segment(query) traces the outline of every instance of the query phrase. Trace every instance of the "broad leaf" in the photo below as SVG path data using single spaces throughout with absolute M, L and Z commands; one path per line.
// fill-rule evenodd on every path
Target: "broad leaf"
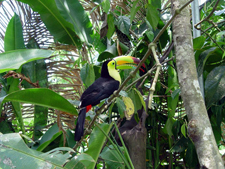
M 34 61 L 27 63 L 22 66 L 22 74 L 27 75 L 25 76 L 29 77 L 32 82 L 38 82 L 39 86 L 42 88 L 47 88 L 47 76 L 46 72 L 47 72 L 46 68 L 46 64 L 44 59 L 42 59 L 40 60 Z M 47 125 L 48 117 L 48 109 L 49 108 L 36 105 L 34 107 L 34 128 L 33 139 L 36 140 L 42 136 L 42 134 L 41 129 L 45 127 Z M 28 83 L 28 82 L 24 80 L 22 83 L 22 84 L 26 89 L 29 88 L 33 88 L 33 86 Z
M 24 49 L 25 47 L 24 43 L 22 25 L 19 16 L 16 14 L 14 14 L 14 15 L 11 19 L 7 27 L 5 36 L 4 41 L 4 46 L 5 52 L 10 52 L 19 49 Z M 22 114 L 21 108 L 20 104 L 16 102 L 12 102 L 12 108 L 15 115 L 16 116 L 19 123 L 19 125 L 21 128 L 22 133 L 25 134 L 25 129 Z M 19 90 L 19 79 L 18 79 L 11 77 L 7 79 L 7 80 L 8 85 L 6 89 L 8 94 L 9 93 Z M 16 60 L 9 60 L 14 58 L 10 58 L 9 55 L 5 56 L 4 54 L 1 54 L 0 59 L 0 65 L 3 64 L 5 64 L 2 66 L 10 66 L 14 63 L 18 64 L 19 63 L 17 59 L 19 58 L 17 55 L 13 56 L 15 59 Z M 16 71 L 19 73 L 21 72 L 21 69 L 20 69 Z M 0 113 L 1 111 L 3 109 L 0 109 Z M 0 106 L 1 108 L 2 106 L 2 105 Z
M 198 65 L 197 69 L 198 75 L 199 77 L 204 71 L 205 70 L 210 71 L 215 67 L 222 61 L 222 57 L 223 53 L 220 48 L 216 47 L 212 47 L 208 49 L 207 48 L 202 52 L 199 57 Z
M 80 46 L 79 37 L 78 39 L 74 31 L 73 25 L 65 20 L 61 15 L 56 5 L 55 0 L 37 0 L 33 1 L 29 0 L 17 0 L 19 1 L 28 4 L 32 9 L 40 14 L 42 20 L 50 32 L 54 37 L 55 38 L 62 43 L 71 44 L 75 45 Z
M 93 67 L 93 65 L 87 63 L 81 68 L 80 75 L 82 80 L 84 84 L 88 87 L 93 83 L 94 83 L 95 79 L 95 75 Z
M 103 160 L 104 158 L 104 160 L 110 169 L 111 166 L 113 166 L 113 168 L 125 168 L 125 166 L 123 160 L 115 149 L 111 144 L 109 147 L 105 147 L 100 155 Z
M 87 14 L 84 10 L 83 7 L 78 0 L 55 0 L 57 6 L 61 15 L 64 19 L 70 23 L 72 23 L 74 27 L 74 29 L 77 35 L 78 35 L 82 42 L 87 42 L 91 44 L 92 44 L 93 40 L 92 37 L 93 33 L 92 29 L 92 25 Z
M 36 60 L 49 57 L 52 53 L 53 52 L 49 50 L 33 49 L 21 49 L 19 50 L 14 50 L 6 52 L 0 54 L 0 73 L 2 73 L 6 71 L 17 69 L 19 69 L 20 66 L 25 63 Z
M 173 134 L 172 129 L 173 129 L 173 125 L 175 121 L 174 121 L 170 116 L 167 120 L 165 127 L 168 135 L 169 135 L 170 138 Z
M 144 108 L 147 113 L 146 104 L 141 93 L 140 94 L 140 90 L 139 92 L 135 87 L 134 90 L 137 94 L 138 95 L 142 105 Z
M 154 33 L 152 31 L 148 30 L 145 32 L 145 33 L 148 38 L 150 42 L 153 41 L 154 37 Z
M 214 68 L 208 75 L 205 82 L 205 92 L 206 104 L 208 108 L 214 103 L 218 101 L 224 97 L 225 95 L 225 66 L 221 66 Z
M 137 6 L 137 3 L 141 1 L 137 0 L 133 2 L 132 7 L 130 11 L 130 23 L 132 24 L 133 19 L 134 19 L 137 12 L 140 8 L 140 6 Z
M 72 161 L 70 161 L 66 164 L 65 168 L 70 169 L 89 169 L 94 168 L 95 164 L 95 162 L 93 158 L 89 155 L 84 153 L 80 154 L 79 156 L 75 156 L 75 157 L 70 160 Z
M 181 137 L 174 145 L 171 149 L 170 151 L 173 152 L 177 152 L 178 153 L 186 151 L 185 150 L 185 148 L 186 150 L 189 142 L 189 139 L 184 137 Z
M 137 95 L 137 94 L 135 90 L 134 89 L 132 90 L 128 93 L 128 95 L 132 100 L 135 108 L 135 112 L 138 112 L 136 111 L 142 108 L 142 103 L 139 96 L 138 98 Z
M 109 40 L 112 36 L 115 30 L 114 19 L 113 15 L 112 14 L 108 14 L 107 17 L 108 30 L 107 31 L 107 37 Z
M 197 168 L 198 162 L 198 160 L 194 144 L 193 143 L 191 140 L 188 140 L 188 147 L 186 153 L 185 160 L 187 164 L 190 168 Z
M 18 133 L 13 133 L 11 134 L 0 135 L 0 147 L 1 145 L 0 158 L 1 156 L 0 166 L 4 168 L 16 168 L 20 169 L 25 168 L 63 168 L 62 166 L 64 165 L 71 156 L 68 151 L 74 152 L 73 149 L 64 147 L 55 149 L 45 153 L 42 153 L 35 150 L 33 150 L 27 147 L 23 140 Z M 64 153 L 61 152 L 63 151 Z
M 122 97 L 124 103 L 126 107 L 125 112 L 125 116 L 127 120 L 130 120 L 132 117 L 134 113 L 134 106 L 132 100 L 128 97 Z
M 58 137 L 61 135 L 62 135 L 62 131 L 59 131 L 59 128 L 57 124 L 55 124 L 50 128 L 48 129 L 41 139 L 39 145 L 36 150 L 38 151 L 42 151 L 50 144 Z
M 53 91 L 49 89 L 40 88 L 37 88 L 33 89 L 27 89 L 14 92 L 11 93 L 4 97 L 1 97 L 0 99 L 0 103 L 9 101 L 22 102 L 29 103 L 46 107 L 57 109 L 62 111 L 67 112 L 71 114 L 76 115 L 78 114 L 76 108 L 67 100 L 63 97 Z
M 13 17 L 11 19 L 8 25 L 5 33 L 4 42 L 4 47 L 5 51 L 8 51 L 18 49 L 23 49 L 25 48 L 23 36 L 22 25 L 19 16 L 15 13 Z
M 161 9 L 161 1 L 157 0 L 150 0 L 150 3 L 154 6 L 159 9 Z
M 93 130 L 90 136 L 89 145 L 88 150 L 84 152 L 89 155 L 93 158 L 96 163 L 101 151 L 106 139 L 106 134 L 107 136 L 109 132 L 113 124 L 114 123 L 109 124 L 103 123 L 101 124 L 99 124 L 100 129 L 96 126 Z M 92 166 L 94 169 L 95 164 L 93 164 Z
M 184 123 L 181 127 L 181 132 L 184 136 L 185 138 L 186 136 L 186 124 Z
M 102 4 L 102 8 L 105 13 L 107 14 L 110 8 L 110 1 L 108 0 L 103 0 L 101 4 Z
M 150 4 L 148 4 L 147 11 L 146 10 L 146 15 L 147 19 L 154 30 L 155 30 L 158 24 L 159 20 L 159 13 L 157 9 L 157 8 Z
M 119 15 L 118 20 L 116 23 L 117 26 L 120 31 L 128 36 L 130 36 L 129 30 L 130 28 L 130 19 L 126 16 L 120 16 Z
M 46 72 L 47 72 L 46 64 L 44 59 L 40 59 L 40 60 L 33 61 L 25 64 L 22 66 L 22 70 L 21 73 L 28 77 L 29 77 L 32 82 L 38 82 L 39 86 L 42 88 L 47 88 L 47 84 L 48 80 Z M 48 109 L 49 108 L 36 105 L 34 107 L 34 126 L 33 139 L 36 140 L 42 136 L 43 135 L 41 131 L 41 129 L 45 127 L 47 125 L 48 117 Z M 30 39 L 27 45 L 27 48 L 32 48 L 37 49 L 40 47 L 39 46 L 35 39 L 33 38 L 31 39 Z M 26 81 L 22 81 L 22 86 L 23 84 L 24 88 L 33 88 L 33 86 Z
M 201 49 L 205 42 L 206 38 L 204 36 L 200 36 L 194 39 L 193 40 L 193 47 L 196 51 L 197 50 Z
M 124 118 L 124 114 L 125 116 L 124 112 L 126 109 L 126 107 L 122 99 L 121 99 L 117 97 L 116 100 L 116 104 L 118 108 L 118 111 L 120 115 L 120 118 Z
M 111 45 L 108 45 L 107 49 L 99 55 L 98 60 L 100 62 L 101 62 L 107 59 L 114 58 L 116 55 L 117 48 L 116 48 L 115 44 Z

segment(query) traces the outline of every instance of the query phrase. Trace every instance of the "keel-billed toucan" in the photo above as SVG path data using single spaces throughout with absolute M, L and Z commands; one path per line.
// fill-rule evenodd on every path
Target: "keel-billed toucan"
M 140 61 L 139 59 L 129 56 L 119 56 L 109 60 L 105 61 L 102 66 L 101 73 L 101 77 L 97 79 L 94 83 L 85 90 L 80 99 L 81 103 L 80 104 L 80 108 L 81 108 L 79 113 L 75 131 L 75 141 L 79 141 L 83 135 L 84 131 L 84 125 L 86 114 L 91 108 L 91 107 L 96 105 L 100 103 L 100 101 L 108 97 L 113 94 L 114 91 L 118 89 L 121 82 L 120 74 L 119 73 L 117 69 L 130 69 L 138 64 Z M 142 68 L 144 68 L 143 65 Z

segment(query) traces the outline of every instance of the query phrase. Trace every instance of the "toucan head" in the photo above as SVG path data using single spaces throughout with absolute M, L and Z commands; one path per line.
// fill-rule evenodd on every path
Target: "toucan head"
M 102 66 L 102 70 L 101 75 L 103 77 L 109 77 L 109 76 L 120 82 L 121 82 L 120 76 L 117 70 L 118 69 L 131 69 L 138 66 L 137 65 L 140 63 L 140 60 L 134 57 L 130 56 L 119 56 L 109 60 L 105 61 Z M 144 63 L 140 69 L 141 71 L 145 71 L 145 66 Z

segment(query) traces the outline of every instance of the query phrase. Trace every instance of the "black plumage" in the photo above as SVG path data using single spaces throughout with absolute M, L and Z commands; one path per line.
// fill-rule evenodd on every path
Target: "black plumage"
M 87 106 L 94 106 L 100 103 L 100 101 L 107 98 L 111 95 L 113 94 L 113 92 L 119 88 L 120 82 L 116 80 L 109 75 L 108 68 L 107 64 L 112 60 L 108 60 L 103 63 L 101 73 L 101 77 L 97 79 L 94 83 L 85 90 L 80 99 L 81 102 L 80 107 L 81 109 L 79 113 L 76 127 L 75 132 L 75 140 L 78 141 L 80 140 L 83 135 L 84 129 L 84 123 L 86 115 L 87 110 L 88 112 Z

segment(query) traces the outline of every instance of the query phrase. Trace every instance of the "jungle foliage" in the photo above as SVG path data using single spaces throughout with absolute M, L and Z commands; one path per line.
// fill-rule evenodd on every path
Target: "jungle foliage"
M 50 80 L 46 74 L 47 68 L 45 59 L 57 54 L 63 63 L 64 54 L 72 53 L 68 50 L 51 50 L 41 49 L 36 41 L 24 42 L 23 28 L 20 16 L 15 13 L 7 26 L 4 39 L 4 52 L 0 54 L 0 100 L 1 104 L 0 121 L 0 166 L 4 168 L 23 168 L 28 167 L 41 168 L 134 168 L 125 144 L 121 139 L 121 134 L 115 139 L 115 132 L 119 130 L 117 124 L 121 126 L 126 122 L 126 109 L 133 108 L 135 122 L 139 122 L 138 110 L 146 108 L 147 116 L 145 126 L 147 130 L 146 145 L 146 168 L 185 168 L 198 168 L 199 164 L 194 145 L 187 132 L 187 125 L 188 121 L 180 94 L 180 90 L 177 75 L 172 36 L 172 28 L 170 24 L 160 37 L 157 44 L 157 55 L 162 66 L 156 85 L 151 106 L 145 104 L 156 70 L 151 71 L 137 86 L 135 80 L 140 79 L 141 74 L 137 74 L 128 82 L 119 95 L 109 107 L 107 111 L 100 115 L 92 130 L 78 146 L 74 140 L 73 130 L 68 127 L 66 123 L 56 120 L 50 126 L 48 109 L 54 109 L 56 113 L 65 112 L 76 117 L 78 113 L 78 100 L 70 100 L 51 90 L 48 85 Z M 72 52 L 80 56 L 74 60 L 74 66 L 80 69 L 80 76 L 70 78 L 80 78 L 84 89 L 91 85 L 100 75 L 101 62 L 106 59 L 115 57 L 119 55 L 130 55 L 142 59 L 148 49 L 149 45 L 162 29 L 171 17 L 170 2 L 154 0 L 147 1 L 125 1 L 121 2 L 105 0 L 84 1 L 72 0 L 17 0 L 26 4 L 34 11 L 38 13 L 47 29 L 54 38 L 54 43 L 62 45 L 70 45 L 76 48 Z M 192 40 L 193 44 L 198 75 L 203 75 L 205 103 L 218 147 L 221 151 L 225 149 L 225 61 L 225 28 L 224 24 L 225 6 L 221 0 L 214 10 L 215 1 L 207 1 L 200 9 L 201 19 L 207 18 L 213 9 L 213 14 L 201 24 L 201 36 Z M 30 123 L 24 120 L 25 115 L 22 103 L 35 104 L 33 113 L 34 119 Z M 145 63 L 147 70 L 151 69 L 156 63 L 151 53 Z M 9 115 L 4 106 L 10 102 L 15 117 L 14 120 L 7 118 Z M 131 71 L 121 71 L 122 82 L 126 79 Z M 95 114 L 92 110 L 87 115 L 87 124 L 92 120 Z M 26 130 L 27 123 L 31 126 L 31 130 Z M 24 80 L 25 75 L 31 82 Z M 79 99 L 80 93 L 75 93 Z M 117 145 L 119 140 L 122 146 Z

